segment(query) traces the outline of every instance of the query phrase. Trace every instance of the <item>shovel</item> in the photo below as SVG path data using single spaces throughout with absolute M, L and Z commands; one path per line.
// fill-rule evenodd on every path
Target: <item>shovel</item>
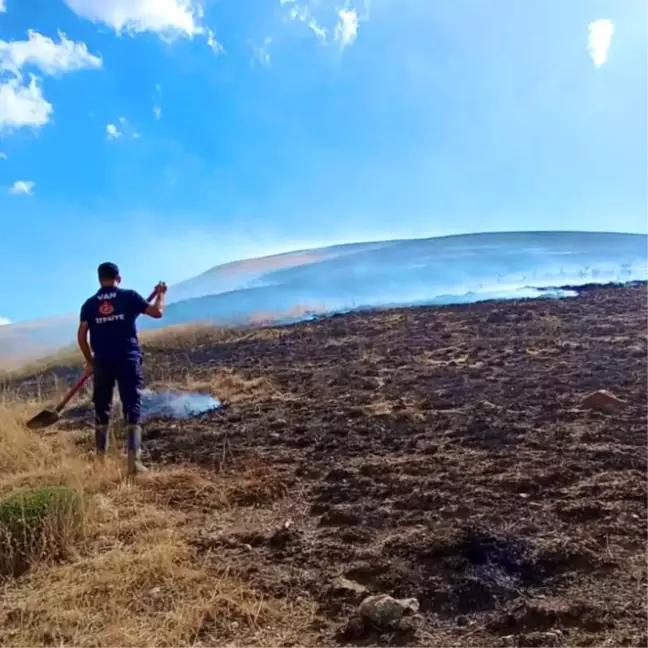
M 51 426 L 59 420 L 61 412 L 73 397 L 74 397 L 87 381 L 91 374 L 84 374 L 66 394 L 61 401 L 57 404 L 53 410 L 45 409 L 27 421 L 26 426 L 29 429 L 41 429 Z M 146 301 L 151 302 L 157 293 L 157 290 L 154 290 Z
M 53 410 L 43 410 L 32 418 L 26 423 L 26 427 L 30 429 L 41 429 L 54 424 L 60 419 L 60 414 L 69 401 L 73 398 L 86 382 L 91 374 L 84 374 L 77 382 L 67 393 L 61 401 L 57 404 Z

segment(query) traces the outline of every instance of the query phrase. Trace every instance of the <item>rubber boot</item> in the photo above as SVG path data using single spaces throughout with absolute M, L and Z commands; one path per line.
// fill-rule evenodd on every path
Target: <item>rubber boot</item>
M 109 439 L 109 430 L 108 425 L 95 425 L 95 435 L 96 457 L 99 462 L 103 464 L 108 449 Z
M 127 448 L 128 452 L 127 457 L 127 470 L 128 476 L 134 476 L 141 473 L 147 472 L 147 468 L 141 463 L 141 443 L 142 429 L 140 425 L 128 425 L 127 432 Z

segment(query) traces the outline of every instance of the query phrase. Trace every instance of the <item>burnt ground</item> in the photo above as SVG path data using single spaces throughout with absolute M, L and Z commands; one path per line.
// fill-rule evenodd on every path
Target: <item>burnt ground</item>
M 359 645 L 646 645 L 646 407 L 647 403 L 646 286 L 590 288 L 574 299 L 491 303 L 454 307 L 404 309 L 344 315 L 282 328 L 194 341 L 191 346 L 167 343 L 149 347 L 146 362 L 150 381 L 219 384 L 226 372 L 233 398 L 227 408 L 185 421 L 152 420 L 145 429 L 146 460 L 152 465 L 195 464 L 218 483 L 244 469 L 257 475 L 260 486 L 254 498 L 246 490 L 226 511 L 201 492 L 176 493 L 171 504 L 192 512 L 203 530 L 192 541 L 204 560 L 226 561 L 269 597 L 315 601 L 318 611 L 305 633 L 311 643 Z M 416 630 L 363 632 L 347 623 L 361 599 L 374 592 L 419 599 L 422 617 Z M 582 397 L 596 389 L 608 390 L 626 402 L 610 414 L 581 408 Z M 237 394 L 231 383 L 254 387 Z

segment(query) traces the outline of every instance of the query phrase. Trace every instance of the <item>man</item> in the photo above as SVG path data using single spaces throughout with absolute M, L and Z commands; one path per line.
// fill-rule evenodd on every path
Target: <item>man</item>
M 82 305 L 77 340 L 86 361 L 86 373 L 94 375 L 93 399 L 95 415 L 95 437 L 97 457 L 102 460 L 108 449 L 108 429 L 114 386 L 117 383 L 127 427 L 128 475 L 146 471 L 141 461 L 141 431 L 140 421 L 142 376 L 142 354 L 137 337 L 136 318 L 142 314 L 158 319 L 163 316 L 166 285 L 163 281 L 156 286 L 154 302 L 150 304 L 137 292 L 120 288 L 121 277 L 117 265 L 107 262 L 98 267 L 99 290 Z M 91 338 L 88 344 L 88 332 Z

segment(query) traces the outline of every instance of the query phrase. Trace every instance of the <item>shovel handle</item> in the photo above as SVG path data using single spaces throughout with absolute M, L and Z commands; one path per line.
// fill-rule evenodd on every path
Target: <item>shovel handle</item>
M 84 374 L 67 393 L 57 406 L 56 405 L 55 410 L 58 414 L 84 385 L 90 376 L 90 374 Z
M 88 380 L 91 374 L 84 374 L 73 386 L 55 408 L 55 410 L 58 414 L 66 405 L 72 399 Z M 157 289 L 154 289 L 147 299 L 147 302 L 151 302 L 157 294 Z

